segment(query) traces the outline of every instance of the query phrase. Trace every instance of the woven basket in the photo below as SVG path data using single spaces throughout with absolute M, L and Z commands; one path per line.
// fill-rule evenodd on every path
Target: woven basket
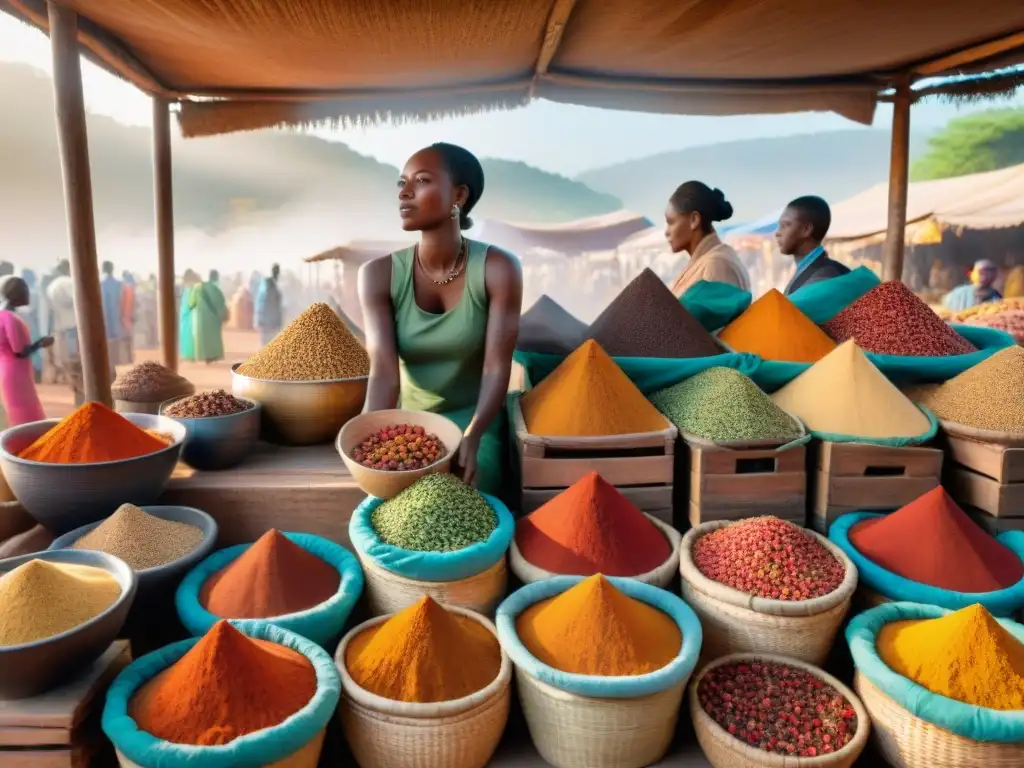
M 543 759 L 557 768 L 640 768 L 657 762 L 666 752 L 673 738 L 687 678 L 656 694 L 635 698 L 592 698 L 566 692 L 544 683 L 517 667 L 516 671 L 519 699 L 535 746 Z
M 362 566 L 365 579 L 364 588 L 371 616 L 381 616 L 395 613 L 414 603 L 425 595 L 444 605 L 465 608 L 492 618 L 497 607 L 505 595 L 508 578 L 505 556 L 482 572 L 462 580 L 443 582 L 420 581 L 401 576 L 385 569 L 356 549 L 356 553 Z
M 326 729 L 319 732 L 315 737 L 302 748 L 285 759 L 268 764 L 261 768 L 316 768 L 319 762 Z M 119 751 L 115 750 L 118 762 L 121 768 L 149 768 L 149 766 L 141 766 L 129 760 Z
M 878 688 L 858 671 L 855 677 L 855 686 L 873 723 L 874 742 L 882 756 L 892 768 L 964 768 L 971 766 L 990 768 L 1019 768 L 1024 765 L 1024 744 L 977 741 L 957 735 L 918 718 Z
M 850 606 L 857 584 L 857 570 L 845 553 L 826 538 L 810 530 L 801 529 L 828 549 L 845 567 L 845 579 L 835 591 L 822 597 L 800 601 L 784 601 L 754 597 L 707 578 L 697 569 L 692 559 L 692 548 L 697 538 L 719 528 L 735 524 L 731 521 L 712 521 L 692 529 L 684 536 L 680 549 L 680 571 L 682 578 L 682 596 L 698 615 L 704 631 L 701 664 L 729 654 L 750 652 L 782 655 L 820 666 L 828 658 L 835 637 Z
M 671 553 L 668 559 L 661 565 L 652 571 L 631 577 L 641 582 L 664 588 L 670 584 L 679 566 L 679 553 L 682 536 L 676 529 L 651 515 L 644 513 L 647 518 L 658 528 L 669 542 Z M 527 584 L 565 574 L 553 573 L 533 565 L 522 556 L 514 537 L 511 542 L 509 558 L 511 570 L 523 584 Z M 571 575 L 592 575 L 590 574 L 567 574 Z
M 871 724 L 867 710 L 855 694 L 839 681 L 816 667 L 789 657 L 765 654 L 733 654 L 716 660 L 703 668 L 694 681 L 688 696 L 691 716 L 698 742 L 705 756 L 714 768 L 848 768 L 854 764 L 867 745 Z M 857 713 L 858 727 L 850 743 L 835 753 L 813 757 L 786 756 L 768 753 L 749 746 L 727 732 L 706 713 L 698 700 L 697 689 L 701 679 L 708 671 L 724 663 L 763 661 L 785 664 L 805 670 L 834 688 L 849 701 Z
M 503 650 L 499 674 L 487 687 L 469 696 L 452 701 L 424 704 L 393 701 L 370 693 L 356 684 L 348 673 L 344 660 L 347 647 L 351 639 L 366 629 L 381 623 L 390 617 L 381 616 L 363 623 L 351 630 L 340 643 L 334 658 L 343 683 L 339 714 L 347 742 L 358 764 L 367 768 L 483 768 L 490 760 L 506 727 L 511 699 L 511 662 Z M 494 624 L 470 611 L 449 605 L 447 609 L 480 622 L 496 635 Z

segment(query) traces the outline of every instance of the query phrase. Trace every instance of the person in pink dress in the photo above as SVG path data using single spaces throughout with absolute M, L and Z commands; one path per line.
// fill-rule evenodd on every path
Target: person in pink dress
M 37 350 L 53 345 L 53 338 L 49 335 L 32 342 L 26 323 L 16 314 L 17 308 L 29 305 L 30 294 L 26 282 L 20 277 L 8 276 L 0 284 L 0 392 L 9 427 L 44 419 L 45 415 L 36 388 L 31 357 Z

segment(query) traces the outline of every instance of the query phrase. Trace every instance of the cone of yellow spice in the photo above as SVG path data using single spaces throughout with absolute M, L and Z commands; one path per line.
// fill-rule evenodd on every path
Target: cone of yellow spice
M 624 594 L 600 573 L 582 581 L 559 595 L 536 603 L 522 612 L 516 620 L 516 630 L 519 638 L 528 651 L 544 664 L 564 672 L 597 676 L 631 676 L 647 674 L 666 666 L 680 654 L 682 635 L 676 622 L 662 611 Z
M 876 644 L 879 655 L 891 669 L 936 694 L 971 705 L 996 710 L 1024 710 L 1024 645 L 980 604 L 976 604 L 935 619 L 895 621 L 885 625 L 878 634 Z

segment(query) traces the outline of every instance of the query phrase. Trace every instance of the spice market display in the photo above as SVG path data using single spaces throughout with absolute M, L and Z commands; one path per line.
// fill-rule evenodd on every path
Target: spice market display
M 175 402 L 164 410 L 164 415 L 174 418 L 190 419 L 226 416 L 244 412 L 253 409 L 252 404 L 236 397 L 222 389 L 213 391 L 198 393 L 184 398 Z
M 20 458 L 32 461 L 61 464 L 85 464 L 132 459 L 165 449 L 167 444 L 138 427 L 119 414 L 99 403 L 87 402 L 63 419 L 18 454 Z
M 369 435 L 353 450 L 351 455 L 354 460 L 369 468 L 388 471 L 405 471 L 426 467 L 447 455 L 447 449 L 437 435 L 426 433 L 423 427 L 409 424 L 395 424 L 382 427 L 378 432 Z
M 540 297 L 527 311 L 521 314 L 516 349 L 549 354 L 568 355 L 582 342 L 588 327 L 546 294 Z
M 116 378 L 111 387 L 112 397 L 116 400 L 141 403 L 160 402 L 176 397 L 191 394 L 195 389 L 188 380 L 155 361 L 144 361 L 125 371 Z
M 1019 345 L 1024 343 L 1024 299 L 1018 298 L 1005 298 L 1000 300 L 983 303 L 959 312 L 951 312 L 943 307 L 939 314 L 948 322 L 981 326 L 1004 331 L 1010 334 Z
M 203 530 L 197 526 L 157 517 L 132 504 L 124 504 L 112 515 L 73 543 L 69 548 L 99 551 L 118 557 L 135 570 L 143 570 L 164 565 L 183 557 L 197 548 L 204 538 Z
M 1002 349 L 978 364 L 940 385 L 922 389 L 920 401 L 933 411 L 939 419 L 979 429 L 1024 435 L 1024 348 L 1014 346 Z
M 797 308 L 792 302 L 776 289 L 772 289 L 756 301 L 720 332 L 718 338 L 736 352 L 744 352 L 756 354 L 766 360 L 805 363 L 815 363 L 834 349 L 837 344 Z

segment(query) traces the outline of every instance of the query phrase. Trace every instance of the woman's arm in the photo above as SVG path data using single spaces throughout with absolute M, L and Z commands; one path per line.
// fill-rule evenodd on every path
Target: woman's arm
M 358 291 L 364 322 L 364 332 L 370 360 L 370 370 L 364 412 L 397 408 L 400 391 L 398 357 L 393 310 L 390 294 L 391 272 L 391 258 L 389 256 L 370 261 L 361 267 L 358 274 Z

